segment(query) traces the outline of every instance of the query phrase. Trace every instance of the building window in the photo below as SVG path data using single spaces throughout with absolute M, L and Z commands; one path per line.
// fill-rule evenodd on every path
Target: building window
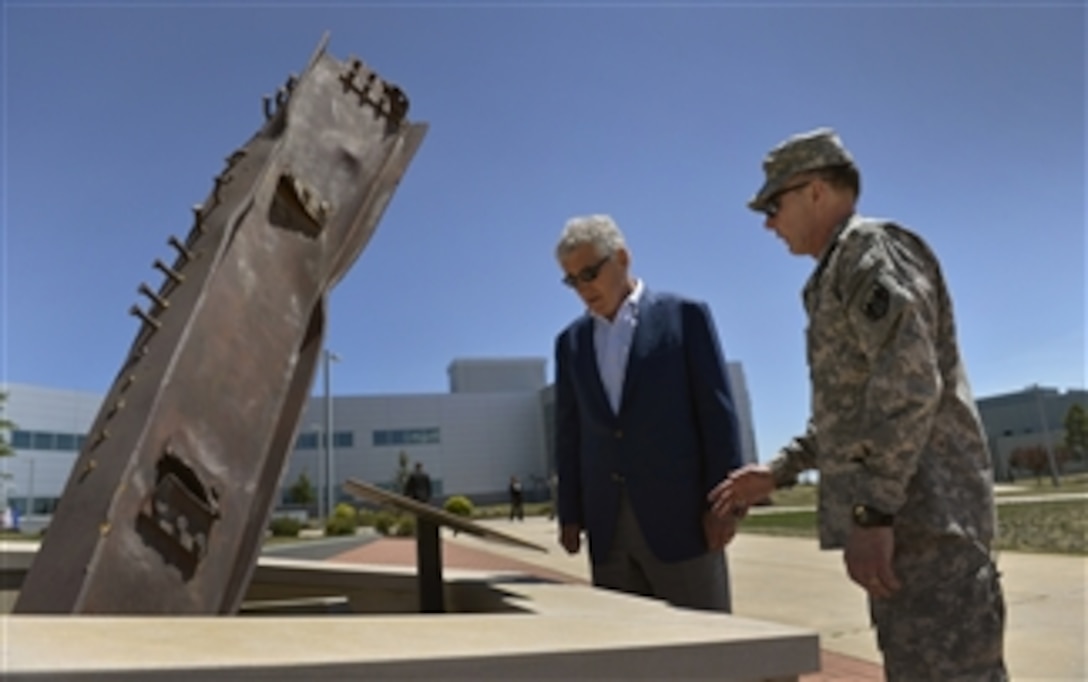
M 323 433 L 316 431 L 301 433 L 297 436 L 295 449 L 300 450 L 314 450 L 319 448 L 324 448 L 326 439 L 322 437 Z M 334 447 L 341 448 L 349 448 L 354 447 L 354 434 L 350 431 L 342 431 L 340 432 L 334 432 L 333 441 Z
M 37 515 L 42 515 L 53 514 L 55 511 L 59 502 L 59 498 L 51 497 L 46 498 L 34 498 L 31 513 Z
M 372 434 L 372 442 L 375 447 L 430 444 L 436 444 L 440 442 L 440 429 L 436 427 L 426 428 L 382 430 L 375 430 Z
M 16 449 L 41 450 L 80 451 L 85 440 L 85 436 L 77 434 L 36 431 L 12 430 L 11 435 L 11 446 Z

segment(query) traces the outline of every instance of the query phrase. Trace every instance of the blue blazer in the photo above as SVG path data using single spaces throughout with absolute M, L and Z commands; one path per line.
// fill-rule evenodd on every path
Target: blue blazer
M 737 417 L 723 358 L 709 308 L 703 303 L 645 289 L 639 301 L 638 320 L 631 345 L 618 415 L 613 412 L 599 375 L 594 344 L 594 321 L 587 313 L 563 330 L 556 340 L 556 455 L 559 478 L 558 511 L 560 524 L 580 524 L 587 532 L 591 560 L 596 564 L 606 560 L 616 529 L 621 487 L 625 489 L 648 546 L 660 560 L 671 562 L 693 558 L 708 552 L 702 522 L 708 491 L 742 463 Z

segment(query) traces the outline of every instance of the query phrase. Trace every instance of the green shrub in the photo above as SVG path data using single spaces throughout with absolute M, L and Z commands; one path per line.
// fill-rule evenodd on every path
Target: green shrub
M 350 519 L 333 515 L 326 523 L 325 534 L 328 536 L 336 536 L 353 535 L 356 533 L 357 523 L 354 518 Z
M 375 527 L 378 515 L 376 511 L 368 509 L 360 509 L 357 513 L 357 522 L 360 527 Z
M 270 520 L 269 529 L 273 536 L 282 537 L 297 537 L 303 525 L 301 521 L 290 517 L 277 517 Z
M 345 503 L 340 503 L 334 508 L 332 516 L 327 520 L 325 532 L 326 536 L 332 536 L 355 535 L 358 525 L 358 516 L 355 508 L 349 504 Z
M 333 510 L 333 517 L 338 518 L 349 519 L 357 523 L 357 512 L 354 506 L 347 503 L 338 503 Z
M 474 506 L 470 499 L 464 496 L 458 495 L 447 499 L 444 505 L 445 511 L 458 516 L 467 517 L 473 516 L 474 510 Z
M 414 537 L 416 533 L 416 517 L 411 514 L 402 514 L 398 519 L 393 533 L 397 537 Z
M 383 509 L 375 514 L 373 528 L 379 533 L 383 535 L 389 535 L 396 524 L 397 519 L 395 514 L 387 510 Z

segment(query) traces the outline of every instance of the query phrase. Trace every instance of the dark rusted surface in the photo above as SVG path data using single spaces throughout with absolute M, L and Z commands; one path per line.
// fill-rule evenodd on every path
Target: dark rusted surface
M 357 60 L 342 62 L 325 53 L 324 40 L 305 71 L 264 101 L 266 124 L 240 149 L 231 154 L 204 204 L 193 208 L 193 224 L 187 238 L 167 240 L 176 255 L 171 264 L 156 259 L 154 266 L 164 278 L 159 288 L 138 287 L 147 304 L 130 309 L 141 325 L 74 467 L 44 542 L 27 576 L 14 609 L 16 613 L 124 613 L 207 614 L 236 612 L 251 576 L 283 470 L 312 383 L 325 332 L 327 294 L 363 250 L 427 129 L 406 119 L 408 98 Z

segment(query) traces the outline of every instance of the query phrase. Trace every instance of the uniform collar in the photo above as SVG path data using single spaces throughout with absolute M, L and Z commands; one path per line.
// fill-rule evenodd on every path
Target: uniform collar
M 811 290 L 815 287 L 838 245 L 851 226 L 862 220 L 856 213 L 852 213 L 834 229 L 818 259 L 816 267 L 804 287 L 804 294 L 806 299 Z

